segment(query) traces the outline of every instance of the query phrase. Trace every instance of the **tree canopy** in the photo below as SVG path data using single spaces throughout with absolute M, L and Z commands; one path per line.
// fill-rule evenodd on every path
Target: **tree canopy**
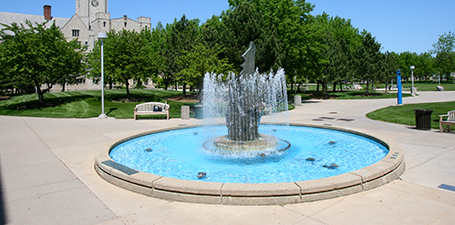
M 445 76 L 448 81 L 450 73 L 455 71 L 455 34 L 450 31 L 441 35 L 440 35 L 437 42 L 433 44 L 433 48 L 432 53 L 436 55 L 435 60 L 435 67 L 438 73 Z
M 45 23 L 33 23 L 27 20 L 24 24 L 11 23 L 11 25 L 3 24 L 4 28 L 0 32 L 1 39 L 0 46 L 0 67 L 2 70 L 2 84 L 7 85 L 7 88 L 14 88 L 29 91 L 34 89 L 38 95 L 39 102 L 44 103 L 44 92 L 56 84 L 75 83 L 84 70 L 82 62 L 84 48 L 83 50 L 76 40 L 67 42 L 59 28 L 53 23 L 48 29 Z M 43 90 L 43 85 L 47 85 L 47 89 Z
M 228 0 L 230 7 L 219 15 L 214 15 L 204 23 L 197 19 L 189 19 L 185 15 L 164 26 L 159 22 L 154 29 L 145 29 L 140 32 L 123 30 L 108 32 L 108 37 L 104 42 L 105 78 L 110 88 L 115 84 L 125 86 L 128 94 L 130 86 L 143 87 L 143 83 L 151 79 L 162 88 L 183 86 L 184 95 L 188 87 L 201 90 L 204 74 L 212 72 L 226 74 L 230 72 L 239 73 L 243 62 L 241 56 L 248 48 L 250 41 L 254 41 L 257 47 L 255 64 L 260 72 L 268 72 L 282 67 L 286 71 L 288 84 L 301 83 L 308 79 L 322 87 L 323 97 L 328 98 L 328 85 L 332 83 L 334 92 L 338 83 L 342 91 L 347 83 L 365 83 L 367 87 L 364 93 L 368 95 L 378 81 L 387 85 L 395 78 L 396 70 L 401 69 L 403 79 L 408 80 L 411 73 L 410 66 L 415 66 L 414 74 L 417 79 L 426 79 L 436 74 L 444 75 L 447 80 L 455 69 L 455 35 L 450 31 L 439 36 L 431 51 L 419 54 L 411 52 L 381 52 L 381 45 L 372 33 L 354 27 L 350 20 L 324 13 L 317 15 L 311 14 L 315 5 L 303 0 Z M 97 82 L 100 77 L 100 41 L 90 53 L 84 52 L 76 40 L 67 42 L 55 24 L 46 28 L 45 24 L 32 24 L 28 21 L 25 25 L 11 24 L 2 29 L 0 45 L 0 89 L 5 90 L 17 89 L 31 92 L 36 90 L 42 102 L 44 92 L 56 84 L 69 84 L 76 83 L 86 74 Z

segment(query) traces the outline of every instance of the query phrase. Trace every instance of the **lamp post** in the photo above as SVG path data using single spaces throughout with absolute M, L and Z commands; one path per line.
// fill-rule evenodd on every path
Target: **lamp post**
M 104 41 L 107 37 L 107 34 L 105 33 L 98 33 L 98 39 L 101 40 L 101 86 L 102 84 L 101 91 L 101 101 L 102 111 L 100 115 L 99 116 L 100 119 L 106 119 L 107 117 L 106 113 L 105 115 L 104 104 Z
M 413 71 L 415 68 L 415 66 L 410 66 L 411 72 L 411 80 L 412 84 L 411 91 L 411 96 L 415 97 L 413 96 L 415 96 L 414 85 L 414 80 Z

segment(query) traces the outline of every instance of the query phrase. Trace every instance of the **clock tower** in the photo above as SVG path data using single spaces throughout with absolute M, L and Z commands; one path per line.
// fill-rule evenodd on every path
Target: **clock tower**
M 107 13 L 107 0 L 76 0 L 76 13 L 81 19 L 90 31 L 91 29 L 91 25 L 97 18 L 96 14 L 100 12 L 103 13 Z

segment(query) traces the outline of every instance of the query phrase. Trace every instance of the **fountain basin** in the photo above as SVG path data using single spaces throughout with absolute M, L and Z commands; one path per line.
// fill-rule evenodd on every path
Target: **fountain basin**
M 400 149 L 392 142 L 387 143 L 365 134 L 338 128 L 311 126 L 321 128 L 341 131 L 358 135 L 372 139 L 389 148 L 388 154 L 380 161 L 364 168 L 339 175 L 320 179 L 277 183 L 238 183 L 185 180 L 168 177 L 142 172 L 125 166 L 116 162 L 110 158 L 109 153 L 115 147 L 125 142 L 149 134 L 182 128 L 173 128 L 145 133 L 115 141 L 99 152 L 95 161 L 95 168 L 99 175 L 109 182 L 129 190 L 149 196 L 163 199 L 199 203 L 245 205 L 266 205 L 295 203 L 313 201 L 337 197 L 359 192 L 383 185 L 399 177 L 404 171 L 403 155 Z M 297 123 L 292 126 L 302 126 Z

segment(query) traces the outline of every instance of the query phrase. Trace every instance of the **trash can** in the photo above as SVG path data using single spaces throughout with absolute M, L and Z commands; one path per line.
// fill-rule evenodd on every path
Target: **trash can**
M 198 119 L 203 119 L 203 105 L 195 105 L 195 118 Z
M 302 104 L 302 100 L 300 95 L 295 95 L 294 98 L 294 105 L 297 106 L 301 106 Z
M 190 119 L 190 106 L 184 105 L 182 105 L 181 108 L 181 119 Z
M 434 110 L 424 109 L 414 109 L 415 115 L 416 125 L 416 129 L 421 130 L 430 130 L 431 128 L 431 115 L 433 111 Z

